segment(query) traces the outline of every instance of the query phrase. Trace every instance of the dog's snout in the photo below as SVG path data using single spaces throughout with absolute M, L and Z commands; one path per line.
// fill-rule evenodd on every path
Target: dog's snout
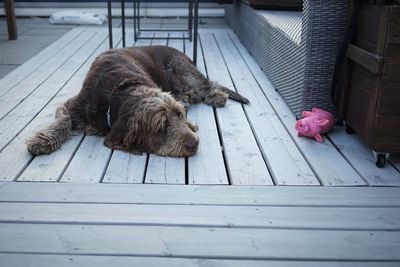
M 196 152 L 198 147 L 199 143 L 198 139 L 190 139 L 192 140 L 188 140 L 185 144 L 185 149 L 189 152 Z

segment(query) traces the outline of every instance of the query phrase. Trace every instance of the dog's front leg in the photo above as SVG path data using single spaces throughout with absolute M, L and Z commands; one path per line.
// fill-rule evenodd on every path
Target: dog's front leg
M 119 150 L 130 153 L 135 154 L 141 154 L 144 152 L 139 151 L 139 150 L 132 146 L 127 146 L 124 141 L 126 132 L 126 129 L 121 129 L 123 128 L 116 126 L 118 125 L 113 125 L 110 132 L 109 131 L 104 140 L 104 145 L 105 145 L 111 149 L 115 150 Z
M 175 97 L 176 100 L 181 103 L 184 108 L 185 108 L 186 112 L 187 112 L 189 108 L 191 103 L 190 104 L 189 96 L 185 95 L 181 96 L 183 95 L 179 95 Z
M 104 144 L 108 147 L 115 150 L 121 150 L 126 151 L 126 149 L 124 147 L 123 139 L 124 137 L 122 133 L 125 132 L 125 131 L 116 125 L 113 125 L 113 126 L 111 129 L 107 134 L 104 140 Z

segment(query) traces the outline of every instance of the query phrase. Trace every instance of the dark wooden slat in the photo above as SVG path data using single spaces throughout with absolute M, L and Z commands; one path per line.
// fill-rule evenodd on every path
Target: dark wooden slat
M 348 48 L 347 55 L 350 59 L 359 64 L 370 71 L 375 74 L 380 74 L 382 73 L 383 65 L 383 57 L 379 56 L 361 48 L 357 46 L 350 44 Z

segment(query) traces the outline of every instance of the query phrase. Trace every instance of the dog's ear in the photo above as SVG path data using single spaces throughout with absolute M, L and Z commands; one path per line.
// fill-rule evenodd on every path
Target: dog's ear
M 166 113 L 161 111 L 155 114 L 152 120 L 151 125 L 154 132 L 159 133 L 166 131 L 167 127 L 167 120 Z
M 142 137 L 139 130 L 139 125 L 137 120 L 134 119 L 136 118 L 130 117 L 127 122 L 127 130 L 124 137 L 124 145 L 128 147 L 137 146 L 139 147 L 142 143 L 143 142 Z

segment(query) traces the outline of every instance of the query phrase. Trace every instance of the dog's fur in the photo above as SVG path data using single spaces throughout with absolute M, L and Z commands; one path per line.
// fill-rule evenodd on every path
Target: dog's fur
M 108 50 L 97 57 L 87 75 L 80 93 L 59 107 L 56 112 L 56 121 L 45 129 L 40 131 L 27 140 L 28 151 L 35 155 L 50 153 L 60 147 L 65 140 L 70 136 L 72 130 L 80 130 L 88 134 L 105 135 L 105 145 L 113 149 L 118 149 L 133 153 L 149 152 L 164 156 L 185 157 L 190 156 L 196 153 L 199 141 L 195 132 L 197 128 L 187 120 L 185 111 L 191 104 L 202 102 L 215 107 L 221 107 L 225 105 L 228 97 L 242 103 L 248 103 L 247 99 L 237 93 L 214 82 L 207 80 L 196 68 L 187 56 L 173 48 L 162 46 L 150 46 Z M 110 116 L 110 126 L 107 117 L 108 111 Z

